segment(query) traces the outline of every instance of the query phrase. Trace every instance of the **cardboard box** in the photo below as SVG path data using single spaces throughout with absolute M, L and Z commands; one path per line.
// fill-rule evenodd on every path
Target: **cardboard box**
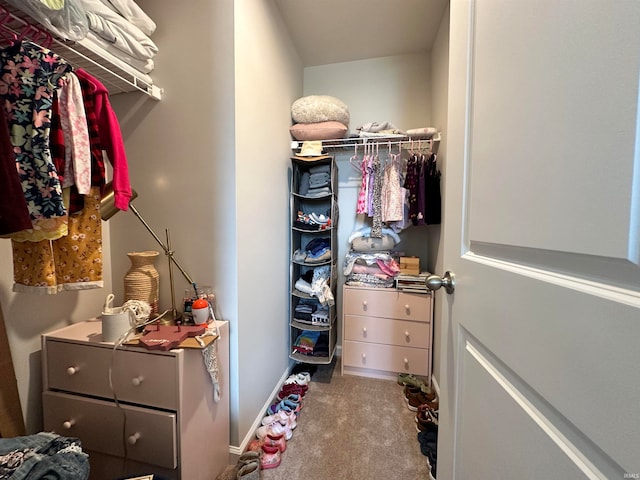
M 419 257 L 400 257 L 400 269 L 401 273 L 405 274 L 414 275 L 419 275 L 420 271 L 420 261 Z

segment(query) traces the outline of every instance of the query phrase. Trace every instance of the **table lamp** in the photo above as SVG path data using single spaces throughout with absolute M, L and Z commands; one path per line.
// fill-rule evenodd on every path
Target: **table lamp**
M 197 295 L 197 286 L 191 277 L 174 257 L 174 252 L 171 248 L 170 238 L 168 229 L 165 230 L 166 234 L 166 244 L 162 241 L 141 215 L 131 202 L 137 197 L 137 192 L 132 188 L 131 190 L 132 194 L 129 203 L 129 208 L 140 221 L 160 246 L 168 258 L 172 308 L 172 321 L 175 322 L 182 319 L 181 315 L 176 308 L 174 283 L 173 274 L 173 265 L 175 264 L 189 284 L 191 284 L 194 290 L 194 295 Z M 103 221 L 107 221 L 121 210 L 115 207 L 115 196 L 112 184 L 110 181 L 104 187 L 100 205 L 100 213 Z

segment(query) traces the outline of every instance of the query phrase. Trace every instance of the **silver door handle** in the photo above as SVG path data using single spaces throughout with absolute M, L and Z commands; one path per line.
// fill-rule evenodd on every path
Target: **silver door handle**
M 441 277 L 437 275 L 431 275 L 427 277 L 425 283 L 428 288 L 433 291 L 437 290 L 443 286 L 448 294 L 453 294 L 455 287 L 455 277 L 454 272 L 446 271 L 444 275 Z

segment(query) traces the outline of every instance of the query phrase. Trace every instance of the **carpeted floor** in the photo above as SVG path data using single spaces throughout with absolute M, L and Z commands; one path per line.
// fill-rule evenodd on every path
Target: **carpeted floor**
M 395 381 L 365 378 L 340 374 L 340 364 L 320 367 L 314 375 L 292 438 L 288 442 L 279 467 L 261 471 L 261 480 L 378 480 L 395 479 L 408 480 L 429 479 L 428 460 L 421 454 L 414 420 L 415 414 L 408 409 L 400 386 Z M 236 470 L 231 467 L 216 480 L 236 480 Z

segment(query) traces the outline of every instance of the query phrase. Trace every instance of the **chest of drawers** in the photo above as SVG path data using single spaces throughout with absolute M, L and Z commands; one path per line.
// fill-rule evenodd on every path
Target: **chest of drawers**
M 423 294 L 402 292 L 394 289 L 382 289 L 359 287 L 344 285 L 343 293 L 342 373 L 381 378 L 396 378 L 398 373 L 411 373 L 430 378 L 432 361 L 432 320 L 433 298 L 431 293 Z
M 228 322 L 218 322 L 221 336 L 216 342 L 220 387 L 220 400 L 215 403 L 213 384 L 204 363 L 201 349 L 181 348 L 168 351 L 150 351 L 143 348 L 129 347 L 114 349 L 112 344 L 101 342 L 101 321 L 86 321 L 43 335 L 43 413 L 45 430 L 80 439 L 90 458 L 91 479 L 102 479 L 153 473 L 168 479 L 213 479 L 227 467 L 229 453 Z

